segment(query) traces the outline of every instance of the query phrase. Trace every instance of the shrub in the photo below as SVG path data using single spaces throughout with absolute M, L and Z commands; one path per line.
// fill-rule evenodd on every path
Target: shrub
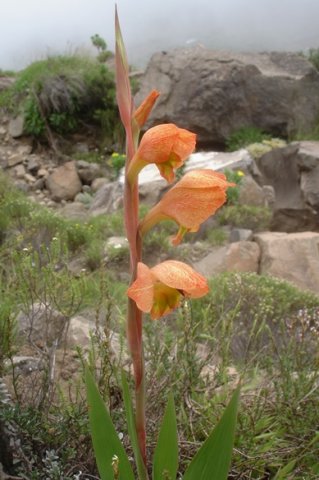
M 319 72 L 319 48 L 310 48 L 308 55 L 308 59 Z
M 216 217 L 220 225 L 230 225 L 233 227 L 250 229 L 256 231 L 261 231 L 269 229 L 270 222 L 272 217 L 272 211 L 267 207 L 263 207 L 247 205 L 227 205 L 218 212 L 217 217 Z
M 228 151 L 235 151 L 246 147 L 251 144 L 256 143 L 260 143 L 264 140 L 270 140 L 271 136 L 265 133 L 257 127 L 249 126 L 251 127 L 243 127 L 236 131 L 231 134 L 226 141 L 226 146 Z
M 227 190 L 227 204 L 229 205 L 233 205 L 237 203 L 239 198 L 239 194 L 240 186 L 244 173 L 240 170 L 235 170 L 225 169 L 223 173 L 224 173 L 228 181 L 236 184 L 237 185 L 233 187 L 229 187 Z
M 115 102 L 114 76 L 106 66 L 91 58 L 72 55 L 74 56 L 57 56 L 33 63 L 17 74 L 16 82 L 0 96 L 0 106 L 4 106 L 13 113 L 24 112 L 26 132 L 40 138 L 48 135 L 47 128 L 59 134 L 67 134 L 85 123 L 97 123 L 105 129 L 105 134 L 110 141 L 117 140 L 117 135 L 120 130 L 118 112 Z

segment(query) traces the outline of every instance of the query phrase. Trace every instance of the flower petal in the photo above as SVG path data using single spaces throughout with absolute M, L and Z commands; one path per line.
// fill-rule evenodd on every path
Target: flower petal
M 156 100 L 160 94 L 157 90 L 152 90 L 150 93 L 136 110 L 133 117 L 136 121 L 139 127 L 141 128 L 145 123 L 153 107 Z
M 139 261 L 137 268 L 137 278 L 129 288 L 127 291 L 127 295 L 133 300 L 135 301 L 137 305 L 140 310 L 146 313 L 151 311 L 153 305 L 154 297 L 154 280 L 150 269 L 146 265 Z
M 209 290 L 207 280 L 185 263 L 173 260 L 168 260 L 157 265 L 151 269 L 152 274 L 161 282 L 170 287 L 179 290 L 184 295 L 193 298 L 198 298 L 205 295 Z

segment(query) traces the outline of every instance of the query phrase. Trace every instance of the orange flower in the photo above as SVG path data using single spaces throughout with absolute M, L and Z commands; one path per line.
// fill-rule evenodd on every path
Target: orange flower
M 136 121 L 139 127 L 141 128 L 145 123 L 155 103 L 155 102 L 160 94 L 157 90 L 152 90 L 150 93 L 141 104 L 135 111 L 133 117 Z
M 146 313 L 150 312 L 152 319 L 157 319 L 168 313 L 179 306 L 182 297 L 197 298 L 204 296 L 209 291 L 206 279 L 186 264 L 182 262 L 169 260 L 151 268 L 140 262 L 137 269 L 137 278 L 130 287 L 127 292 L 128 296 L 136 302 L 138 308 L 142 311 Z
M 199 229 L 200 225 L 216 212 L 216 210 L 224 204 L 226 200 L 226 192 L 227 188 L 236 184 L 227 182 L 225 175 L 208 169 L 200 169 L 191 171 L 183 176 L 181 180 L 166 193 L 157 205 L 154 206 L 141 222 L 139 228 L 142 236 L 153 226 L 162 220 L 170 219 L 175 221 L 180 226 L 177 235 L 171 240 L 174 245 L 179 244 L 186 232 L 195 232 Z
M 173 124 L 162 124 L 149 129 L 143 136 L 138 149 L 131 162 L 128 169 L 127 177 L 132 186 L 139 172 L 148 164 L 152 163 L 156 164 L 161 174 L 169 183 L 175 179 L 174 170 L 182 165 L 187 158 L 194 150 L 196 142 L 196 135 L 184 129 L 179 128 Z

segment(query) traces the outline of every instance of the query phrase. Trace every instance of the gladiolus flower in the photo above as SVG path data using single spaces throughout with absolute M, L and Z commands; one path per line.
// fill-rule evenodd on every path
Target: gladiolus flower
M 226 201 L 226 192 L 227 188 L 236 185 L 227 181 L 225 175 L 208 169 L 200 169 L 191 171 L 184 175 L 181 180 L 166 193 L 157 205 L 154 206 L 141 222 L 139 228 L 142 236 L 152 227 L 160 221 L 169 219 L 174 221 L 180 226 L 177 235 L 171 240 L 174 245 L 179 244 L 186 232 L 198 232 L 199 226 L 217 211 Z
M 152 319 L 157 319 L 168 313 L 178 307 L 181 301 L 182 297 L 197 298 L 204 296 L 209 291 L 207 280 L 185 263 L 173 260 L 169 260 L 159 264 L 155 267 L 151 268 L 140 262 L 137 268 L 137 278 L 130 287 L 127 292 L 128 296 L 136 302 L 138 308 L 145 313 L 150 313 Z
M 146 165 L 154 163 L 158 168 L 162 176 L 170 183 L 175 179 L 174 170 L 181 166 L 187 158 L 194 150 L 196 142 L 196 135 L 184 129 L 179 128 L 173 124 L 162 124 L 149 129 L 143 136 L 137 151 L 130 163 L 127 174 L 127 177 L 132 186 L 138 174 Z
M 140 128 L 144 125 L 155 103 L 155 102 L 160 94 L 157 90 L 152 90 L 150 93 L 137 109 L 135 111 L 133 117 L 137 123 Z

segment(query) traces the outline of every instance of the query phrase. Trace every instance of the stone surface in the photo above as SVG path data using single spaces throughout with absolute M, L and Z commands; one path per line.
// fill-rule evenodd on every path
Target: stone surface
M 258 182 L 266 188 L 272 187 L 274 191 L 274 199 L 272 203 L 273 212 L 272 229 L 274 230 L 290 232 L 310 230 L 319 231 L 319 142 L 295 142 L 285 147 L 274 149 L 258 158 L 254 161 L 254 175 Z
M 92 192 L 96 193 L 100 188 L 110 182 L 109 181 L 107 178 L 103 177 L 98 177 L 93 180 L 91 186 Z
M 53 200 L 59 201 L 64 200 L 73 200 L 76 194 L 81 191 L 82 185 L 76 169 L 74 161 L 66 163 L 58 168 L 51 174 L 46 178 L 46 185 L 51 194 Z
M 243 241 L 250 241 L 252 238 L 253 234 L 252 230 L 248 229 L 238 228 L 233 228 L 230 233 L 229 240 L 231 243 L 236 242 Z
M 90 185 L 91 185 L 92 181 L 97 178 L 101 176 L 101 170 L 100 166 L 96 163 L 92 163 L 82 160 L 78 160 L 76 163 L 76 167 L 80 178 L 83 184 Z
M 311 290 L 319 294 L 319 234 L 314 232 L 302 232 L 289 234 L 276 232 L 257 233 L 254 238 L 259 245 L 261 250 L 261 257 L 259 273 L 263 274 L 267 274 L 290 281 L 299 288 Z
M 73 202 L 65 205 L 61 208 L 60 213 L 62 216 L 68 219 L 76 220 L 80 220 L 82 221 L 87 219 L 88 217 L 88 213 L 87 209 L 83 203 L 79 202 Z
M 67 325 L 67 320 L 62 314 L 50 306 L 43 303 L 33 303 L 27 312 L 21 311 L 17 317 L 17 323 L 19 335 L 37 345 L 51 345 L 55 342 L 60 343 Z
M 12 138 L 18 138 L 22 136 L 24 132 L 24 116 L 22 115 L 18 115 L 18 116 L 10 120 L 9 125 L 8 131 Z
M 96 216 L 102 214 L 111 213 L 117 210 L 122 206 L 123 198 L 123 186 L 117 182 L 111 182 L 102 186 L 96 193 L 88 213 L 92 216 Z
M 257 272 L 260 256 L 260 249 L 257 243 L 248 241 L 241 241 L 233 243 L 226 246 L 216 248 L 206 256 L 194 264 L 194 269 L 208 278 L 212 276 L 225 271 L 248 272 Z
M 266 197 L 263 188 L 259 186 L 256 182 L 250 175 L 247 175 L 242 178 L 240 185 L 238 203 L 241 205 L 264 206 L 266 205 Z
M 209 50 L 199 46 L 186 49 L 176 49 L 169 52 L 160 52 L 153 55 L 143 76 L 140 81 L 140 88 L 136 100 L 136 104 L 140 103 L 153 88 L 160 90 L 161 94 L 146 126 L 170 122 L 191 130 L 198 134 L 198 142 L 207 145 L 224 143 L 231 133 L 242 127 L 253 125 L 276 136 L 286 137 L 298 130 L 309 129 L 316 124 L 319 113 L 319 74 L 307 60 L 298 54 L 282 52 L 248 53 L 225 52 Z

